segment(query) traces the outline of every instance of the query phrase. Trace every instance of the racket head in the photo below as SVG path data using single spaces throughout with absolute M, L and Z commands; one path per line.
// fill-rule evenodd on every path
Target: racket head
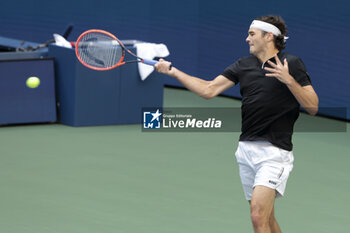
M 82 33 L 78 38 L 75 47 L 75 52 L 78 59 L 83 65 L 91 69 L 102 71 L 110 70 L 126 63 L 124 61 L 125 53 L 125 48 L 123 44 L 118 40 L 116 36 L 106 31 L 97 29 L 91 29 Z

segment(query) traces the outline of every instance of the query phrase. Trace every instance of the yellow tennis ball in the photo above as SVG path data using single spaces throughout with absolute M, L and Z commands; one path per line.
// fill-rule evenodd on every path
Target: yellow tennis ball
M 26 81 L 26 83 L 27 87 L 32 88 L 37 88 L 40 84 L 40 79 L 37 77 L 29 77 Z

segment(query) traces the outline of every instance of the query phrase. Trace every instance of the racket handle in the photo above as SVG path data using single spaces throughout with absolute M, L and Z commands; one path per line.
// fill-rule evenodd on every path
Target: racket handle
M 145 64 L 153 66 L 157 64 L 159 62 L 155 60 L 144 59 L 141 61 Z

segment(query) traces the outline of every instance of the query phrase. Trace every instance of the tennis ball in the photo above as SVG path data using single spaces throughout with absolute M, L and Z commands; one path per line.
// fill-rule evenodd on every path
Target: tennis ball
M 40 79 L 37 77 L 29 77 L 26 81 L 26 83 L 27 87 L 32 88 L 37 88 L 40 84 Z

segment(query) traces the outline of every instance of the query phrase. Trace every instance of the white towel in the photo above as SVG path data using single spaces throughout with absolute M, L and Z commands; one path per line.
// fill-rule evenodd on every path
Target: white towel
M 160 58 L 166 57 L 170 54 L 169 53 L 167 46 L 163 44 L 145 43 L 137 43 L 135 44 L 136 48 L 137 56 L 144 59 L 148 59 L 152 60 L 156 57 L 162 57 Z M 139 64 L 138 62 L 139 75 L 140 73 L 141 80 L 145 80 L 154 70 L 154 67 L 149 65 L 144 64 L 140 62 Z
M 68 48 L 72 48 L 72 45 L 62 36 L 58 34 L 54 33 L 53 35 L 55 42 L 56 45 L 59 46 Z

